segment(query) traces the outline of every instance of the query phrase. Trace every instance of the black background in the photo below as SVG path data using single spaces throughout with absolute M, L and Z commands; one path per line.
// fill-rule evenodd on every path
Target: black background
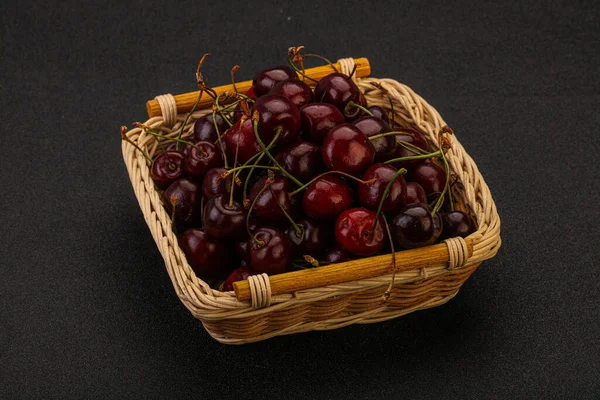
M 471 2 L 272 2 L 175 2 L 147 0 L 129 3 L 98 1 L 92 6 L 69 2 L 2 2 L 0 8 L 2 144 L 1 161 L 0 398 L 176 398 L 192 395 L 197 398 L 600 398 L 600 390 L 599 194 L 598 182 L 600 79 L 599 10 L 594 1 L 569 1 L 522 5 L 475 4 Z M 256 70 L 283 62 L 287 47 L 301 44 L 332 59 L 363 55 L 371 60 L 373 76 L 394 78 L 413 88 L 439 110 L 477 163 L 492 191 L 502 219 L 503 246 L 497 257 L 483 264 L 454 300 L 443 306 L 383 323 L 282 337 L 251 345 L 226 347 L 213 340 L 178 300 L 135 199 L 120 152 L 119 125 L 145 120 L 145 101 L 159 94 L 193 91 L 195 66 L 203 52 L 213 52 L 204 69 L 210 84 L 226 83 L 231 65 L 240 64 L 239 79 L 251 78 Z

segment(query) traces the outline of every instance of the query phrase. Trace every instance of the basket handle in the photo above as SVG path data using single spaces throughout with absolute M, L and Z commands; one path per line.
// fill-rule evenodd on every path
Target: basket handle
M 378 256 L 325 266 L 280 274 L 269 277 L 260 283 L 268 286 L 261 291 L 251 290 L 251 284 L 248 280 L 238 281 L 233 283 L 235 294 L 238 300 L 243 301 L 251 300 L 254 309 L 270 305 L 270 297 L 274 295 L 292 293 L 302 290 L 371 278 L 392 273 L 392 254 Z M 396 272 L 412 270 L 439 264 L 448 264 L 450 269 L 458 268 L 464 266 L 473 253 L 472 239 L 458 237 L 445 240 L 444 243 L 410 250 L 401 251 L 396 253 Z M 257 293 L 261 295 L 263 299 L 256 300 Z M 261 292 L 269 293 L 263 297 Z
M 359 58 L 355 59 L 343 59 L 333 64 L 337 70 L 342 71 L 344 66 L 353 61 L 356 66 L 355 77 L 358 78 L 369 76 L 371 72 L 369 61 L 367 58 Z M 177 113 L 185 113 L 191 111 L 199 96 L 199 91 L 187 93 L 173 96 L 175 101 Z M 332 73 L 332 69 L 330 65 L 318 66 L 320 67 L 309 68 L 304 71 L 306 75 L 318 81 Z M 150 118 L 164 115 L 159 101 L 157 98 L 147 101 L 146 105 L 149 118 Z M 252 87 L 252 80 L 236 83 L 237 90 L 241 93 L 245 93 Z M 228 91 L 233 91 L 233 85 L 226 85 L 213 88 L 218 96 Z M 205 96 L 198 105 L 197 110 L 211 106 L 213 102 L 212 98 Z

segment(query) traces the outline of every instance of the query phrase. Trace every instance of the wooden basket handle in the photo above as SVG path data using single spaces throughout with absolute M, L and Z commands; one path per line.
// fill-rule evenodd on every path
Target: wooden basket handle
M 177 107 L 177 113 L 185 113 L 191 111 L 198 98 L 199 91 L 187 93 L 173 96 Z M 318 81 L 333 72 L 333 70 L 330 65 L 318 66 L 320 67 L 309 68 L 305 70 L 306 75 Z M 358 58 L 353 60 L 356 66 L 355 77 L 360 78 L 369 76 L 371 72 L 370 64 L 367 58 Z M 147 101 L 146 105 L 149 118 L 161 116 L 162 112 L 159 102 L 155 99 Z M 236 83 L 237 90 L 241 93 L 245 93 L 252 87 L 252 80 Z M 205 96 L 200 102 L 197 109 L 201 109 L 211 106 L 214 101 L 209 96 Z M 216 92 L 218 96 L 228 91 L 233 91 L 233 87 L 231 84 L 213 88 Z M 341 66 L 339 62 L 334 64 L 337 69 L 341 71 Z

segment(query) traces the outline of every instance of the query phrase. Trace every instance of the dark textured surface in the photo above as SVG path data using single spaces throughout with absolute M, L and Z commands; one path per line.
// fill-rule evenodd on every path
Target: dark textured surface
M 0 107 L 2 114 L 0 262 L 0 398 L 217 398 L 513 398 L 600 398 L 599 192 L 598 180 L 600 79 L 599 8 L 591 1 L 544 4 L 472 6 L 472 2 L 423 2 L 406 4 L 347 1 L 343 5 L 218 2 L 170 2 L 146 0 L 123 6 L 116 2 L 97 2 L 92 8 L 72 2 L 3 2 L 0 6 Z M 158 94 L 193 90 L 194 69 L 202 52 L 213 52 L 204 72 L 213 84 L 227 82 L 230 65 L 241 64 L 240 78 L 251 78 L 253 71 L 282 61 L 287 46 L 299 44 L 333 59 L 350 55 L 370 58 L 374 76 L 394 78 L 406 83 L 436 107 L 455 131 L 487 179 L 502 217 L 503 246 L 497 257 L 483 265 L 449 304 L 384 323 L 283 337 L 237 348 L 216 343 L 179 302 L 134 197 L 121 157 L 118 126 L 145 119 L 144 101 Z

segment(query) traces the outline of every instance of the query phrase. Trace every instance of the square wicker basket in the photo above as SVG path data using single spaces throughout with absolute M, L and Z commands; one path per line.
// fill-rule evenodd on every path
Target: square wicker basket
M 397 266 L 393 290 L 386 302 L 381 299 L 392 277 L 391 255 L 378 256 L 325 267 L 268 277 L 264 274 L 236 284 L 236 292 L 219 292 L 197 277 L 189 265 L 171 228 L 170 218 L 161 204 L 160 193 L 154 186 L 146 159 L 130 144 L 123 141 L 122 148 L 124 160 L 137 198 L 147 224 L 162 255 L 177 295 L 194 316 L 200 320 L 210 335 L 221 343 L 240 344 L 263 340 L 274 336 L 314 330 L 334 329 L 356 323 L 374 323 L 443 304 L 456 296 L 461 286 L 483 261 L 494 256 L 501 245 L 499 216 L 489 190 L 477 167 L 456 138 L 451 136 L 451 150 L 446 154 L 452 170 L 461 182 L 452 189 L 459 208 L 467 209 L 477 220 L 478 230 L 465 239 L 455 238 L 422 249 L 396 252 Z M 353 78 L 371 105 L 378 105 L 389 111 L 389 103 L 383 92 L 371 85 L 376 82 L 390 94 L 394 103 L 395 119 L 400 125 L 420 130 L 436 145 L 436 135 L 445 124 L 436 110 L 408 87 L 392 79 L 361 78 L 356 73 Z M 176 136 L 186 118 L 173 95 L 157 96 L 155 103 L 161 116 L 151 118 L 144 123 L 170 137 Z M 137 128 L 127 132 L 128 137 L 152 156 L 160 149 L 154 137 Z M 212 111 L 209 106 L 192 114 L 184 128 L 187 136 L 191 135 L 195 120 Z M 338 61 L 338 66 L 346 75 L 353 69 L 355 62 L 369 63 L 364 59 L 347 58 Z M 364 276 L 365 265 L 380 272 Z M 349 273 L 339 274 L 341 270 L 355 272 Z M 290 282 L 295 289 L 290 291 Z

